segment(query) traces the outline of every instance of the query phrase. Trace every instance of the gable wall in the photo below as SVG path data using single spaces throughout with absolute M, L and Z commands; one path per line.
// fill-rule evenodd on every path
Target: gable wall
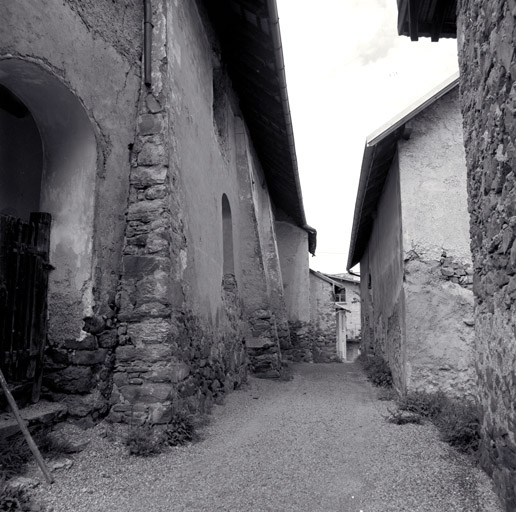
M 467 206 L 466 173 L 462 136 L 458 89 L 455 88 L 416 116 L 409 124 L 411 130 L 410 139 L 398 142 L 405 276 L 407 363 L 407 385 L 409 389 L 442 390 L 462 397 L 471 393 L 475 383 L 473 356 L 473 298 L 471 288 L 471 260 L 469 248 L 469 230 Z

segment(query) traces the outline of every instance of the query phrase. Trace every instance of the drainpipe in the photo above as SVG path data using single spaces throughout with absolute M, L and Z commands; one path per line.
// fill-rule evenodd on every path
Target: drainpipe
M 144 82 L 147 87 L 151 87 L 151 66 L 152 44 L 152 30 L 153 26 L 152 21 L 152 9 L 151 0 L 144 0 Z

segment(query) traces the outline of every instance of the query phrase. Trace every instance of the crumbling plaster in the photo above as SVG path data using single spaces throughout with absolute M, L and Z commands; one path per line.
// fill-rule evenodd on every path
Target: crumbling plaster
M 409 122 L 410 138 L 398 142 L 398 152 L 403 240 L 403 257 L 405 261 L 406 332 L 407 346 L 407 386 L 412 389 L 443 390 L 453 395 L 464 396 L 472 393 L 475 383 L 473 352 L 474 345 L 473 312 L 473 293 L 461 276 L 448 280 L 442 265 L 452 259 L 461 274 L 471 273 L 471 256 L 469 246 L 469 218 L 467 208 L 466 169 L 462 133 L 462 117 L 460 112 L 458 88 L 454 88 L 420 113 Z
M 46 158 L 43 180 L 44 184 L 41 207 L 53 215 L 51 262 L 56 269 L 50 276 L 49 309 L 50 341 L 61 345 L 68 339 L 81 338 L 82 316 L 103 310 L 114 297 L 121 249 L 122 230 L 121 216 L 127 199 L 129 152 L 127 146 L 133 138 L 133 122 L 137 97 L 139 66 L 130 62 L 98 34 L 94 35 L 75 12 L 62 2 L 50 0 L 44 4 L 22 0 L 8 3 L 0 14 L 1 25 L 18 28 L 0 33 L 1 82 L 12 88 L 31 109 L 42 133 Z M 122 23 L 112 12 L 108 24 L 118 28 Z M 133 49 L 138 52 L 139 42 L 132 41 Z M 59 145 L 59 137 L 66 137 L 67 143 Z M 108 97 L 116 97 L 118 102 L 105 102 Z

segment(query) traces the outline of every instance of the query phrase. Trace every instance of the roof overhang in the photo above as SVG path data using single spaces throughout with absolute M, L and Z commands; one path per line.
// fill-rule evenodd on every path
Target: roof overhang
M 417 41 L 419 37 L 430 37 L 432 41 L 436 42 L 441 38 L 456 38 L 457 26 L 456 20 L 457 0 L 397 0 L 398 8 L 398 31 L 399 35 L 409 36 L 412 41 Z
M 366 140 L 356 201 L 347 267 L 348 271 L 360 262 L 366 249 L 373 226 L 379 200 L 394 158 L 396 154 L 399 139 L 403 136 L 407 122 L 457 86 L 459 82 L 458 72 L 449 78 L 430 92 L 379 129 L 371 134 Z
M 275 0 L 202 0 L 221 45 L 222 61 L 226 67 L 240 102 L 240 107 L 252 138 L 254 147 L 264 171 L 270 195 L 275 206 L 285 212 L 295 224 L 308 231 L 309 251 L 314 255 L 316 244 L 316 230 L 307 225 L 305 216 L 298 170 L 292 122 L 288 97 L 278 13 Z

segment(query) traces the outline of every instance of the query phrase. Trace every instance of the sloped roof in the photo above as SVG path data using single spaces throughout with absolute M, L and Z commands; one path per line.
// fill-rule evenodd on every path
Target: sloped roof
M 455 38 L 457 29 L 456 22 L 457 0 L 397 0 L 398 8 L 398 34 L 409 36 L 413 41 L 417 41 L 419 37 L 430 37 L 433 41 L 437 41 L 441 38 Z
M 406 109 L 367 138 L 362 162 L 360 178 L 355 207 L 347 269 L 350 269 L 359 263 L 367 246 L 373 226 L 376 209 L 394 157 L 397 151 L 398 141 L 402 136 L 407 122 L 457 86 L 459 82 L 458 72 L 439 85 L 418 101 Z
M 282 210 L 300 227 L 309 233 L 309 250 L 314 255 L 316 244 L 316 231 L 306 224 L 305 215 L 299 178 L 292 123 L 287 90 L 278 15 L 275 0 L 204 0 L 204 4 L 221 45 L 222 57 L 240 101 L 240 106 L 266 177 L 270 195 L 275 205 Z
M 342 287 L 342 282 L 338 280 L 334 279 L 328 275 L 314 270 L 309 268 L 309 272 L 313 275 L 326 282 L 333 285 L 340 287 Z
M 315 276 L 331 284 L 336 286 L 341 287 L 346 283 L 360 284 L 359 276 L 353 276 L 349 274 L 338 274 L 336 275 L 319 272 L 309 268 L 309 272 Z

